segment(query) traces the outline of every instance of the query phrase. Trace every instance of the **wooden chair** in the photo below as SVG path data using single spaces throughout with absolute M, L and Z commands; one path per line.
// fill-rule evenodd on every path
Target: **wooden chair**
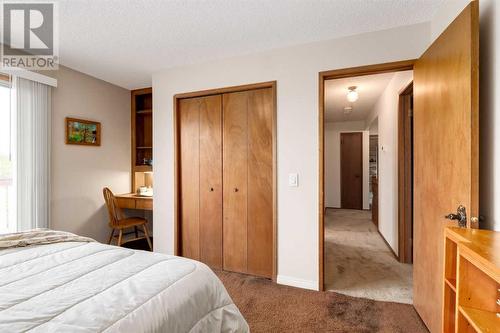
M 105 187 L 103 191 L 104 198 L 106 203 L 109 215 L 109 225 L 112 230 L 109 239 L 108 244 L 112 244 L 111 243 L 114 237 L 118 237 L 117 241 L 117 245 L 120 246 L 122 245 L 123 234 L 123 230 L 134 227 L 135 238 L 127 241 L 130 241 L 142 239 L 146 239 L 148 243 L 150 249 L 153 250 L 150 238 L 148 233 L 147 226 L 148 221 L 144 218 L 138 217 L 133 217 L 125 218 L 121 209 L 117 205 L 115 196 L 109 188 Z M 143 230 L 140 230 L 144 233 L 144 237 L 139 237 L 138 232 L 138 227 L 142 227 Z M 115 229 L 119 231 L 118 236 L 114 236 Z

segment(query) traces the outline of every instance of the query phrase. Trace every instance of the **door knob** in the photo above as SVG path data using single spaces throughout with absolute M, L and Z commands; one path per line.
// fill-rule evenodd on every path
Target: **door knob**
M 451 213 L 445 216 L 446 219 L 453 220 L 457 220 L 459 228 L 460 227 L 466 227 L 467 223 L 467 219 L 466 208 L 462 205 L 460 205 L 457 209 L 457 213 Z

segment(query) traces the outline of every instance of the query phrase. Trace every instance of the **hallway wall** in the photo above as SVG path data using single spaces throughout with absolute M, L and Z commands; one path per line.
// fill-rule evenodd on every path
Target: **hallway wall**
M 366 128 L 369 129 L 374 120 L 378 118 L 378 133 L 379 151 L 378 155 L 379 161 L 378 179 L 379 187 L 379 214 L 378 218 L 379 224 L 379 231 L 391 247 L 395 253 L 398 253 L 398 142 L 398 119 L 399 93 L 413 80 L 413 71 L 405 71 L 396 73 L 377 102 L 367 118 Z

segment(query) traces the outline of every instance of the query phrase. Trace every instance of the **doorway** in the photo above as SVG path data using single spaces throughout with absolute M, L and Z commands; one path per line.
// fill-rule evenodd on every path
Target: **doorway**
M 319 73 L 319 244 L 319 288 L 324 291 L 324 270 L 325 166 L 325 123 L 325 79 L 355 76 L 409 69 L 414 70 L 414 101 L 415 105 L 414 134 L 414 160 L 413 203 L 414 207 L 413 260 L 414 269 L 413 284 L 415 292 L 413 302 L 415 308 L 431 332 L 443 331 L 443 288 L 452 288 L 443 281 L 443 233 L 446 226 L 458 226 L 456 221 L 445 221 L 445 215 L 458 207 L 466 207 L 468 217 L 466 227 L 478 227 L 479 201 L 479 92 L 479 10 L 478 1 L 471 1 L 417 60 L 345 69 Z M 387 146 L 380 137 L 380 154 L 391 151 L 394 147 Z M 380 193 L 385 191 L 379 183 Z
M 320 165 L 320 288 L 325 291 L 325 282 L 329 283 L 327 289 L 337 291 L 339 286 L 347 290 L 346 294 L 371 298 L 374 294 L 369 289 L 377 289 L 377 272 L 381 272 L 385 279 L 387 271 L 393 276 L 405 276 L 398 288 L 403 291 L 411 288 L 411 265 L 401 266 L 397 259 L 398 246 L 397 233 L 398 218 L 397 213 L 398 198 L 397 191 L 397 157 L 388 162 L 382 157 L 382 165 L 379 167 L 378 155 L 391 155 L 397 153 L 397 143 L 392 144 L 385 142 L 378 143 L 380 136 L 375 126 L 371 126 L 374 119 L 368 111 L 362 119 L 351 119 L 359 116 L 361 108 L 374 108 L 374 95 L 368 106 L 363 106 L 371 93 L 360 84 L 359 91 L 359 101 L 343 107 L 343 126 L 361 126 L 358 131 L 352 130 L 340 134 L 340 173 L 341 201 L 339 207 L 331 203 L 330 181 L 335 178 L 328 175 L 331 168 L 330 161 L 332 153 L 325 138 L 331 137 L 331 127 L 339 127 L 339 124 L 332 124 L 325 100 L 328 96 L 328 84 L 333 81 L 345 82 L 345 92 L 352 88 L 349 82 L 359 80 L 363 77 L 379 76 L 388 84 L 395 72 L 412 71 L 412 61 L 395 63 L 320 73 L 320 110 L 320 142 L 321 146 Z M 374 189 L 378 188 L 377 180 L 384 168 L 386 174 L 390 172 L 394 175 L 393 183 L 396 187 L 392 204 L 396 209 L 391 222 L 395 221 L 394 230 L 389 230 L 383 225 L 387 223 L 387 208 L 378 213 L 384 217 L 380 230 L 372 216 L 370 210 L 377 212 L 377 207 L 372 206 L 377 202 Z M 404 85 L 399 87 L 394 96 L 395 139 L 397 139 L 398 93 L 412 81 L 411 77 Z M 356 280 L 356 266 L 360 262 L 375 274 L 357 274 L 368 278 Z M 359 258 L 347 262 L 341 260 L 350 256 L 351 252 L 359 254 Z M 401 296 L 402 302 L 411 303 L 411 291 L 409 296 L 405 294 Z M 378 295 L 390 295 L 391 291 L 379 289 Z M 389 231 L 396 234 L 396 241 L 386 235 Z M 371 140 L 376 146 L 376 152 L 370 152 Z M 389 261 L 395 269 L 383 269 Z M 382 181 L 381 188 L 387 193 L 386 186 Z M 377 91 L 379 95 L 385 90 L 385 86 Z M 401 301 L 396 291 L 395 301 Z M 387 119 L 380 124 L 387 127 Z M 392 164 L 394 170 L 388 169 L 388 164 Z M 325 270 L 329 280 L 325 281 Z M 379 300 L 393 300 L 388 297 Z M 345 95 L 342 102 L 347 104 Z M 354 282 L 359 284 L 352 289 Z M 389 285 L 393 281 L 388 277 Z M 331 252 L 335 255 L 324 255 Z M 341 240 L 343 232 L 346 236 Z M 366 120 L 370 116 L 370 123 Z M 374 178 L 373 171 L 377 173 Z M 334 283 L 332 288 L 332 275 Z

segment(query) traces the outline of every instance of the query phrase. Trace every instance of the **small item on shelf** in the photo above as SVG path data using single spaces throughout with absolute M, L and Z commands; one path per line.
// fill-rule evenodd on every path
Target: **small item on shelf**
M 153 164 L 153 159 L 149 159 L 145 158 L 143 160 L 143 165 L 147 165 L 152 166 Z
M 140 186 L 137 191 L 137 195 L 142 196 L 152 197 L 153 195 L 153 189 L 152 187 Z

